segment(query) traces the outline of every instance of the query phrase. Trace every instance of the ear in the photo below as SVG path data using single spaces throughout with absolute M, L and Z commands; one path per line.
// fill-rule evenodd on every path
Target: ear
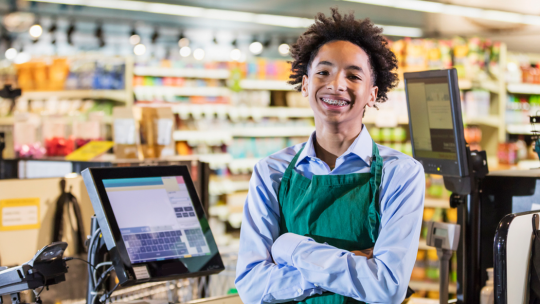
M 374 86 L 370 89 L 369 100 L 367 104 L 369 107 L 374 107 L 377 99 L 378 89 L 378 87 L 377 86 Z
M 308 97 L 308 76 L 306 75 L 304 75 L 302 79 L 302 81 L 301 92 L 303 97 Z

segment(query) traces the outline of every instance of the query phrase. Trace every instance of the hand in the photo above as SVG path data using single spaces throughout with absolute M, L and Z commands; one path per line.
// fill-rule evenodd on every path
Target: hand
M 358 256 L 363 256 L 369 259 L 373 258 L 373 248 L 374 247 L 362 250 L 350 251 L 354 254 Z

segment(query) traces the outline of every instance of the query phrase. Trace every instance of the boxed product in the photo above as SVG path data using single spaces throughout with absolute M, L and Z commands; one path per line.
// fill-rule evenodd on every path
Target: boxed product
M 115 107 L 113 110 L 113 139 L 115 143 L 114 152 L 117 159 L 142 159 L 142 155 L 139 150 L 139 139 L 137 122 L 134 115 L 132 108 L 126 107 Z

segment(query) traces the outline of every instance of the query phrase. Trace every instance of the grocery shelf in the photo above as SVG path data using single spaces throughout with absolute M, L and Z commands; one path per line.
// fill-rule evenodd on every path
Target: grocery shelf
M 225 87 L 178 87 L 156 86 L 139 86 L 134 88 L 135 95 L 140 96 L 150 95 L 151 96 L 213 96 L 227 96 L 230 94 L 230 90 Z M 139 98 L 142 100 L 143 98 Z
M 230 194 L 239 191 L 247 191 L 249 188 L 249 181 L 236 181 L 228 180 L 212 181 L 212 179 L 209 183 L 209 193 L 212 195 Z
M 532 134 L 531 129 L 532 131 L 532 127 L 531 124 L 507 124 L 506 129 L 507 133 L 512 134 Z
M 424 207 L 435 208 L 450 208 L 449 199 L 445 199 L 429 198 L 425 198 L 424 203 Z
M 439 291 L 439 283 L 437 282 L 417 281 L 414 281 L 412 279 L 409 283 L 409 287 L 413 289 L 414 290 L 435 291 Z M 449 293 L 456 293 L 457 291 L 457 287 L 455 283 L 450 283 L 448 288 Z
M 199 116 L 203 114 L 206 116 L 218 116 L 227 115 L 232 118 L 246 118 L 251 117 L 255 119 L 266 117 L 291 118 L 308 118 L 313 117 L 313 111 L 309 108 L 276 107 L 257 107 L 235 106 L 220 104 L 180 104 L 172 107 L 173 113 L 180 114 L 181 117 L 190 115 Z
M 507 91 L 511 93 L 520 94 L 540 94 L 540 84 L 520 83 L 509 83 L 507 86 Z
M 15 120 L 14 117 L 10 116 L 12 117 L 0 117 L 0 125 L 13 125 Z
M 395 127 L 400 124 L 408 124 L 408 115 L 398 115 L 395 111 L 369 109 L 362 121 L 365 124 L 374 124 L 378 127 Z
M 464 122 L 467 124 L 480 125 L 484 125 L 492 127 L 497 128 L 500 126 L 500 118 L 496 115 L 489 115 L 491 116 L 479 117 L 470 117 L 472 118 L 465 117 Z
M 420 239 L 418 249 L 420 250 L 422 250 L 435 249 L 432 247 L 427 246 L 426 241 L 425 239 Z
M 226 131 L 210 130 L 178 130 L 173 132 L 173 139 L 176 141 L 184 141 L 196 143 L 197 142 L 204 142 L 209 144 L 218 142 L 219 143 L 225 143 L 233 139 L 231 137 L 294 137 L 309 136 L 314 132 L 314 127 L 298 126 L 300 127 L 268 127 L 246 128 L 231 129 Z
M 186 141 L 190 144 L 205 143 L 211 145 L 220 145 L 228 142 L 232 140 L 231 133 L 227 131 L 209 130 L 204 131 L 200 130 L 177 130 L 173 132 L 173 139 L 176 141 Z
M 240 81 L 240 86 L 242 89 L 261 90 L 278 90 L 287 91 L 294 90 L 294 86 L 287 84 L 287 80 L 259 80 L 245 79 Z
M 310 126 L 300 126 L 296 127 L 269 127 L 232 129 L 231 133 L 233 137 L 289 137 L 310 136 L 314 131 L 314 127 Z
M 226 69 L 206 69 L 184 68 L 151 67 L 137 66 L 133 70 L 134 75 L 139 76 L 167 77 L 199 78 L 212 79 L 228 79 L 230 75 L 230 71 Z
M 253 171 L 254 166 L 260 161 L 260 158 L 245 158 L 243 159 L 235 159 L 229 163 L 229 168 L 233 174 L 242 173 L 247 173 Z
M 23 92 L 21 97 L 29 99 L 47 99 L 53 97 L 61 99 L 109 99 L 114 100 L 121 101 L 125 102 L 128 98 L 130 94 L 128 91 L 124 90 L 65 90 L 61 91 L 29 91 Z

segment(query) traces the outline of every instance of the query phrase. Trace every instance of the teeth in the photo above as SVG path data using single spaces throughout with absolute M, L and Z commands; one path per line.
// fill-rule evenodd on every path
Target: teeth
M 336 100 L 324 98 L 321 99 L 326 103 L 333 105 L 343 106 L 347 104 L 348 104 L 348 102 L 340 100 Z

